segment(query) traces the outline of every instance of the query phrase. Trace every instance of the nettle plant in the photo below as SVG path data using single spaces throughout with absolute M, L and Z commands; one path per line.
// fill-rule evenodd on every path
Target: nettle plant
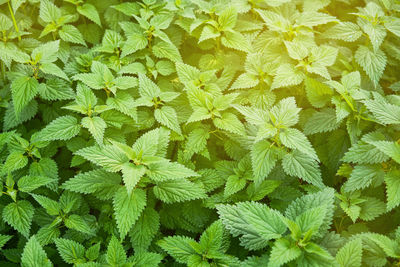
M 45 266 L 74 266 L 78 267 L 121 266 L 257 267 L 302 266 L 379 267 L 400 265 L 400 78 L 398 68 L 400 61 L 400 2 L 393 0 L 180 0 L 149 0 L 133 1 L 103 0 L 0 0 L 0 190 L 0 265 L 32 267 Z

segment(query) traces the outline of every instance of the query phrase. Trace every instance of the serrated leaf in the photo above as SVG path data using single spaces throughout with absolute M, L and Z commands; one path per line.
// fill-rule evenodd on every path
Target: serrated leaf
M 94 229 L 90 227 L 86 221 L 80 216 L 75 214 L 73 214 L 67 217 L 64 222 L 65 226 L 71 229 L 73 229 L 86 234 L 93 235 L 94 235 Z
M 271 253 L 269 258 L 268 267 L 278 267 L 283 265 L 289 262 L 294 260 L 300 256 L 302 252 L 301 252 L 300 248 L 291 243 L 287 240 L 282 238 L 274 242 L 274 246 L 272 248 Z
M 112 172 L 116 172 L 121 170 L 123 164 L 129 161 L 127 155 L 117 148 L 111 145 L 106 145 L 101 147 L 97 146 L 87 147 L 79 150 L 74 154 L 81 156 L 86 159 L 94 163 L 103 167 L 107 170 Z
M 204 189 L 197 184 L 195 184 L 185 179 L 174 180 L 166 181 L 158 183 L 153 189 L 153 191 L 156 197 L 166 203 L 170 203 L 179 202 L 197 199 L 205 198 L 206 196 Z
M 296 150 L 291 153 L 288 153 L 283 157 L 282 164 L 284 171 L 289 175 L 298 177 L 309 183 L 310 183 L 318 187 L 323 188 L 324 186 L 322 179 L 320 170 L 318 164 L 314 159 L 307 155 L 299 152 L 298 153 Z
M 11 85 L 11 89 L 14 107 L 15 113 L 18 118 L 23 108 L 37 95 L 39 84 L 38 82 L 35 78 L 31 77 L 23 76 L 19 78 L 18 78 L 13 81 Z
M 84 5 L 78 6 L 77 7 L 77 11 L 81 14 L 89 19 L 94 22 L 101 27 L 101 23 L 100 18 L 98 12 L 95 7 L 91 4 L 87 3 L 82 4 Z
M 72 116 L 68 115 L 64 116 L 58 118 L 54 120 L 43 129 L 39 132 L 39 139 L 44 141 L 61 140 L 68 140 L 79 134 L 80 126 L 76 118 Z
M 63 188 L 74 192 L 86 194 L 93 193 L 99 198 L 104 199 L 109 199 L 113 197 L 115 192 L 120 188 L 121 177 L 117 174 L 107 172 L 102 169 L 98 169 L 91 171 L 77 174 L 72 178 L 63 184 Z
M 118 265 L 122 263 L 125 263 L 127 258 L 126 253 L 122 245 L 118 239 L 114 236 L 112 236 L 107 248 L 107 253 L 106 255 L 107 263 L 113 266 Z
M 344 189 L 348 192 L 366 188 L 367 187 L 371 185 L 374 181 L 376 182 L 380 180 L 383 180 L 384 173 L 380 166 L 381 165 L 358 165 L 354 167 L 353 171 L 352 171 L 348 181 L 344 184 Z
M 309 156 L 313 159 L 317 161 L 319 161 L 319 159 L 314 149 L 309 141 L 305 135 L 300 131 L 294 128 L 289 128 L 282 131 L 279 135 L 279 137 L 283 145 L 287 147 L 292 149 L 296 149 L 305 154 Z
M 92 117 L 84 117 L 81 121 L 83 127 L 88 129 L 98 144 L 101 145 L 103 144 L 103 140 L 104 132 L 107 126 L 107 125 L 104 120 L 100 117 L 96 116 Z
M 121 238 L 122 239 L 124 238 L 133 225 L 137 220 L 141 214 L 146 205 L 146 192 L 141 189 L 134 189 L 129 196 L 127 190 L 122 186 L 115 194 L 113 201 L 114 212 Z
M 151 208 L 146 208 L 137 221 L 132 229 L 129 234 L 131 242 L 137 251 L 146 251 L 154 237 L 159 230 L 160 224 L 160 219 L 159 215 L 157 211 Z
M 181 135 L 181 131 L 178 120 L 178 117 L 174 108 L 169 106 L 164 106 L 154 111 L 154 115 L 156 120 L 163 125 Z
M 358 25 L 354 23 L 350 22 L 340 22 L 323 33 L 324 37 L 332 39 L 339 39 L 348 42 L 353 42 L 360 38 L 362 34 L 362 32 Z
M 21 258 L 21 266 L 24 267 L 35 267 L 37 266 L 50 267 L 54 265 L 51 262 L 47 257 L 46 253 L 43 249 L 40 244 L 37 240 L 35 236 L 32 236 L 25 245 Z
M 399 205 L 400 205 L 400 171 L 398 170 L 392 170 L 385 175 L 386 190 L 387 198 L 387 210 L 391 210 Z
M 3 221 L 10 225 L 24 236 L 28 238 L 34 212 L 34 208 L 31 203 L 25 200 L 19 200 L 19 201 L 11 203 L 4 207 L 2 214 Z
M 122 166 L 122 168 L 123 180 L 128 193 L 128 195 L 130 195 L 132 191 L 137 184 L 145 173 L 147 169 L 142 165 L 136 165 L 128 163 L 127 163 Z
M 178 236 L 169 236 L 161 240 L 157 243 L 161 248 L 167 252 L 172 256 L 179 262 L 184 264 L 188 262 L 190 256 L 196 254 L 196 252 L 192 246 L 191 245 L 192 242 L 196 242 L 194 240 L 188 237 Z
M 75 241 L 67 239 L 62 238 L 58 238 L 54 240 L 59 254 L 64 261 L 71 264 L 75 264 L 84 262 L 85 249 L 82 245 Z
M 251 150 L 252 167 L 256 182 L 259 183 L 263 181 L 271 171 L 274 167 L 277 161 L 277 157 L 272 148 L 270 143 L 262 141 L 253 145 L 253 147 Z
M 241 244 L 250 250 L 259 249 L 267 246 L 269 240 L 279 238 L 286 231 L 286 227 L 281 218 L 281 214 L 277 211 L 274 210 L 263 204 L 255 202 L 242 202 L 235 205 L 218 205 L 217 208 L 219 214 L 226 229 L 230 231 L 233 236 L 240 236 Z
M 49 183 L 54 182 L 54 179 L 49 177 L 43 176 L 24 176 L 19 179 L 17 185 L 18 183 L 18 189 L 23 192 L 30 192 L 42 186 L 48 185 Z
M 372 51 L 366 46 L 360 46 L 357 50 L 355 54 L 355 58 L 358 64 L 362 67 L 376 87 L 378 85 L 379 81 L 382 76 L 386 66 L 387 59 L 385 54 L 382 50 Z

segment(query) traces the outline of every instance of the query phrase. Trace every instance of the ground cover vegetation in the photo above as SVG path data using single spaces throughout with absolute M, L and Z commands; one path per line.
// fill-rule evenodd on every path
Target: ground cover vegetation
M 54 266 L 94 267 L 101 266 L 180 266 L 201 267 L 216 266 L 277 267 L 282 266 L 321 267 L 400 266 L 400 16 L 400 2 L 395 0 L 212 0 L 153 0 L 131 1 L 103 0 L 0 0 L 0 114 L 2 131 L 0 135 L 0 265 L 29 267 Z

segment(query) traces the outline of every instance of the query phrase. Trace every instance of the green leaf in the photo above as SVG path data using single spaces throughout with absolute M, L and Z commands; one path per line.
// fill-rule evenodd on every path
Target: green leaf
M 38 81 L 33 77 L 22 76 L 14 80 L 13 81 L 11 85 L 12 98 L 13 100 L 14 108 L 16 116 L 19 117 L 19 115 L 23 109 L 37 94 L 39 85 Z
M 340 265 L 342 267 L 361 267 L 362 253 L 362 242 L 360 238 L 358 238 L 351 241 L 347 242 L 345 246 L 342 247 L 338 252 L 336 256 L 336 260 Z
M 49 78 L 46 83 L 41 83 L 39 87 L 38 86 L 38 91 L 41 98 L 47 100 L 70 100 L 75 98 L 75 94 L 71 87 L 70 87 L 66 81 L 56 78 Z
M 384 23 L 385 28 L 391 32 L 395 35 L 399 37 L 400 37 L 400 20 L 398 17 L 388 16 L 387 15 L 386 20 Z
M 399 205 L 400 205 L 400 171 L 395 169 L 391 171 L 387 173 L 386 173 L 385 177 L 387 200 L 387 210 L 391 210 Z
M 331 88 L 315 79 L 308 77 L 306 77 L 305 82 L 305 88 L 308 100 L 313 106 L 317 108 L 321 108 L 325 106 L 329 101 L 331 96 L 333 95 L 333 91 Z
M 39 15 L 42 20 L 48 23 L 55 21 L 61 17 L 61 10 L 51 2 L 47 0 L 45 0 L 40 2 L 40 10 Z
M 288 54 L 293 59 L 301 61 L 302 60 L 306 57 L 308 56 L 309 52 L 307 48 L 303 43 L 294 41 L 284 41 Z
M 21 169 L 27 165 L 28 163 L 28 157 L 26 156 L 22 153 L 18 151 L 14 151 L 9 155 L 8 156 L 3 166 L 2 165 L 3 171 L 4 171 L 8 173 Z
M 81 156 L 86 159 L 93 163 L 103 167 L 107 170 L 111 172 L 117 172 L 121 170 L 124 163 L 128 162 L 129 160 L 126 154 L 113 145 L 106 145 L 101 147 L 95 146 L 83 148 L 75 152 L 75 154 Z
M 58 252 L 63 260 L 67 263 L 74 264 L 86 262 L 84 257 L 85 253 L 85 249 L 82 245 L 75 241 L 67 239 L 62 238 L 58 238 L 54 240 L 57 248 Z
M 236 193 L 241 190 L 246 186 L 246 179 L 241 177 L 239 177 L 236 175 L 233 175 L 229 176 L 226 182 L 224 190 L 224 196 L 227 197 L 231 195 Z
M 75 26 L 71 25 L 64 25 L 59 32 L 60 38 L 64 41 L 76 44 L 81 44 L 85 46 L 86 46 L 86 44 L 81 33 L 80 32 Z
M 50 183 L 55 181 L 53 178 L 44 176 L 32 176 L 28 175 L 21 177 L 18 181 L 18 189 L 23 192 L 30 192 L 42 186 L 44 186 L 50 184 Z
M 359 46 L 359 47 L 355 54 L 355 58 L 358 64 L 362 67 L 376 87 L 378 85 L 379 81 L 382 76 L 386 66 L 387 60 L 385 53 L 382 50 L 372 51 L 366 46 Z
M 108 264 L 112 266 L 117 266 L 126 262 L 127 258 L 126 253 L 122 245 L 118 239 L 114 236 L 112 236 L 108 246 L 107 249 L 106 259 Z
M 301 233 L 306 233 L 311 230 L 314 233 L 318 232 L 318 231 L 320 227 L 323 223 L 326 215 L 327 210 L 327 206 L 326 205 L 322 205 L 307 210 L 298 216 L 296 217 L 295 222 L 298 226 L 300 229 Z
M 316 207 L 323 206 L 325 209 L 325 216 L 323 222 L 319 228 L 318 233 L 314 232 L 312 236 L 323 236 L 330 228 L 332 222 L 333 214 L 335 209 L 334 200 L 334 193 L 335 191 L 331 188 L 326 188 L 316 193 L 308 194 L 298 198 L 290 203 L 285 212 L 285 217 L 289 218 L 289 219 L 294 221 L 300 215 L 307 211 Z
M 199 128 L 197 128 L 190 132 L 187 138 L 186 146 L 185 147 L 185 151 L 189 152 L 190 153 L 199 153 L 206 149 L 207 145 L 207 141 L 210 137 L 210 135 L 207 129 Z
M 100 250 L 100 243 L 96 243 L 87 249 L 85 253 L 85 257 L 92 261 L 96 260 L 98 258 Z
M 198 42 L 200 43 L 207 40 L 211 39 L 215 39 L 221 35 L 221 33 L 216 29 L 212 26 L 208 25 L 205 25 L 203 28 Z
M 80 216 L 75 214 L 71 214 L 73 215 L 68 216 L 64 221 L 65 226 L 71 229 L 73 229 L 86 234 L 93 235 L 94 235 L 94 229 L 90 227 L 86 221 Z
M 152 267 L 156 267 L 160 265 L 162 260 L 163 260 L 163 255 L 158 254 L 156 253 L 148 252 L 145 252 L 141 253 L 134 253 L 136 254 L 132 257 L 137 267 L 147 267 L 151 266 Z
M 365 197 L 366 201 L 359 204 L 361 208 L 360 215 L 360 219 L 364 220 L 365 221 L 370 221 L 376 218 L 385 212 L 386 204 L 382 201 L 376 198 L 370 197 Z
M 253 88 L 259 84 L 259 80 L 257 76 L 247 73 L 243 73 L 236 79 L 230 88 L 230 90 L 239 89 Z
M 128 163 L 127 163 L 122 166 L 123 179 L 128 195 L 130 195 L 132 191 L 141 178 L 145 173 L 147 169 L 142 165 L 136 165 Z
M 191 244 L 196 242 L 194 240 L 188 237 L 179 236 L 175 235 L 177 236 L 168 236 L 157 242 L 158 245 L 169 254 L 178 262 L 184 264 L 188 262 L 190 257 L 191 256 L 197 254 Z
M 12 226 L 16 230 L 22 234 L 23 236 L 28 237 L 34 212 L 34 208 L 31 203 L 25 200 L 19 200 L 19 201 L 11 203 L 4 207 L 2 214 L 3 220 L 5 222 Z
M 183 179 L 183 178 L 199 176 L 196 172 L 176 162 L 160 161 L 161 162 L 154 163 L 149 165 L 147 173 L 148 176 L 155 181 L 159 182 L 160 181 L 172 180 Z
M 36 61 L 37 61 L 42 64 L 47 63 L 51 63 L 57 60 L 58 59 L 58 55 L 60 43 L 60 40 L 55 40 L 57 41 L 53 41 L 45 43 L 37 47 L 32 51 L 31 58 Z
M 175 45 L 162 41 L 160 41 L 155 44 L 152 49 L 153 54 L 158 58 L 166 58 L 174 62 L 182 62 L 182 59 L 178 49 L 177 49 Z
M 387 124 L 400 124 L 400 106 L 388 103 L 385 99 L 385 98 L 380 95 L 376 93 L 374 94 L 375 98 L 374 100 L 371 99 L 363 101 L 363 102 L 371 113 L 373 113 L 374 117 L 382 124 L 386 125 Z
M 363 21 L 362 23 L 359 23 L 364 32 L 367 34 L 372 44 L 374 51 L 377 51 L 383 42 L 387 34 L 385 27 L 382 25 L 374 23 L 366 22 Z
M 43 249 L 40 244 L 37 240 L 35 236 L 32 236 L 25 245 L 21 258 L 21 266 L 24 267 L 34 267 L 38 266 L 49 267 L 53 266 L 51 262 L 47 257 L 46 253 Z
M 373 145 L 360 140 L 357 144 L 352 145 L 348 151 L 347 151 L 342 159 L 345 162 L 349 162 L 361 164 L 372 164 L 381 163 L 388 160 L 389 157 L 386 155 Z
M 376 243 L 379 247 L 381 247 L 384 251 L 389 257 L 398 258 L 399 258 L 400 254 L 400 249 L 396 241 L 393 240 L 386 236 L 374 233 L 366 233 L 365 236 L 369 239 Z
M 301 14 L 296 20 L 297 25 L 303 25 L 309 27 L 317 26 L 318 25 L 325 24 L 330 22 L 337 21 L 338 20 L 334 17 L 325 13 L 313 11 L 308 11 L 301 13 Z
M 241 33 L 234 31 L 226 31 L 222 37 L 221 42 L 225 47 L 235 49 L 242 51 L 247 52 L 249 51 L 251 47 L 248 41 Z
M 164 128 L 156 128 L 156 129 L 149 131 L 138 138 L 132 147 L 136 153 L 143 153 L 143 155 L 156 156 L 165 157 L 167 150 L 170 135 L 170 131 Z
M 385 174 L 380 165 L 358 165 L 354 167 L 353 171 L 352 171 L 348 181 L 343 185 L 346 192 L 354 191 L 356 190 L 363 189 L 369 186 L 374 182 L 382 181 Z
M 400 163 L 400 144 L 396 143 L 398 142 L 382 141 L 374 141 L 370 142 L 372 144 L 379 150 L 388 156 L 392 158 L 395 162 Z
M 8 235 L 4 235 L 0 234 L 0 248 L 1 248 L 14 236 Z
M 170 203 L 179 202 L 197 199 L 205 198 L 206 196 L 204 189 L 197 184 L 191 182 L 185 179 L 180 179 L 176 180 L 172 180 L 168 181 L 160 182 L 152 189 L 156 197 L 166 203 Z
M 309 141 L 305 135 L 300 131 L 294 128 L 290 128 L 283 130 L 279 135 L 279 137 L 283 145 L 287 147 L 292 149 L 296 149 L 305 154 L 309 156 L 313 159 L 317 161 L 319 161 L 318 157 L 314 149 Z
M 282 215 L 277 211 L 274 210 L 263 204 L 255 202 L 241 202 L 234 205 L 217 205 L 217 209 L 220 217 L 226 229 L 235 237 L 240 236 L 241 244 L 248 249 L 253 250 L 263 248 L 267 245 L 269 240 L 279 238 L 286 232 L 286 226 L 281 219 Z
M 323 188 L 324 186 L 322 179 L 320 170 L 317 162 L 313 159 L 307 155 L 299 152 L 295 150 L 291 153 L 288 153 L 283 157 L 282 164 L 284 171 L 289 175 L 298 177 L 309 183 L 310 183 L 318 187 Z
M 340 125 L 342 123 L 337 121 L 336 116 L 335 110 L 330 108 L 326 108 L 318 112 L 315 112 L 307 121 L 304 127 L 304 133 L 307 135 L 326 132 L 336 130 Z
M 232 7 L 227 7 L 229 8 L 224 9 L 218 17 L 218 23 L 220 27 L 221 30 L 224 31 L 228 29 L 232 29 L 235 27 L 237 20 L 237 13 L 236 9 Z
M 235 114 L 228 112 L 224 112 L 221 117 L 222 118 L 217 118 L 213 119 L 214 124 L 217 128 L 228 131 L 229 132 L 241 135 L 245 135 L 245 129 L 243 125 L 240 120 L 239 120 Z
M 127 39 L 123 46 L 122 50 L 121 57 L 124 57 L 131 54 L 136 52 L 137 51 L 146 48 L 148 44 L 148 40 L 146 38 L 143 34 L 130 34 L 127 38 Z
M 78 134 L 80 130 L 80 126 L 76 118 L 72 116 L 68 115 L 64 116 L 58 118 L 54 120 L 43 129 L 39 133 L 39 139 L 44 141 L 61 140 L 68 140 L 74 137 Z
M 112 198 L 115 193 L 120 187 L 121 178 L 118 174 L 106 172 L 105 170 L 101 169 L 98 169 L 91 171 L 77 174 L 72 178 L 64 183 L 62 186 L 64 188 L 71 191 L 84 194 L 89 194 L 91 193 L 102 199 L 108 199 Z
M 104 132 L 107 126 L 104 120 L 97 116 L 93 116 L 95 117 L 84 117 L 81 122 L 83 127 L 88 129 L 98 144 L 101 145 L 103 144 L 103 140 Z
M 153 239 L 158 232 L 160 227 L 160 217 L 157 211 L 153 209 L 148 207 L 144 211 L 139 218 L 132 229 L 129 234 L 133 247 L 135 247 L 135 251 L 146 251 L 150 245 Z
M 270 257 L 269 258 L 268 267 L 277 267 L 281 266 L 298 258 L 302 253 L 299 247 L 287 240 L 283 238 L 282 238 L 275 241 L 271 251 Z
M 324 37 L 332 39 L 339 39 L 348 42 L 353 42 L 360 38 L 362 34 L 362 32 L 360 28 L 357 24 L 350 22 L 339 22 L 339 23 L 330 28 L 326 31 L 323 34 Z
M 115 194 L 113 201 L 113 205 L 114 209 L 115 217 L 118 227 L 120 233 L 121 239 L 123 239 L 141 214 L 146 205 L 146 192 L 141 189 L 134 189 L 129 196 L 127 190 L 122 186 Z
M 151 99 L 152 99 L 159 96 L 161 93 L 161 91 L 159 87 L 145 75 L 141 74 L 139 74 L 139 92 L 142 97 L 147 97 Z
M 296 102 L 294 97 L 288 97 L 283 99 L 276 105 L 271 109 L 269 111 L 271 120 L 276 127 L 290 127 L 298 123 L 299 117 L 299 113 L 301 109 L 296 106 Z
M 277 73 L 274 78 L 271 88 L 272 89 L 297 85 L 301 83 L 304 80 L 305 76 L 302 72 L 296 69 L 293 65 L 289 64 L 282 64 L 284 65 L 280 65 L 276 72 L 278 72 Z
M 66 80 L 69 80 L 68 76 L 55 64 L 53 63 L 43 63 L 45 64 L 41 64 L 40 69 L 43 73 L 48 74 L 49 74 L 62 78 Z
M 155 118 L 158 122 L 172 130 L 179 134 L 181 134 L 181 130 L 179 125 L 177 113 L 176 113 L 175 109 L 169 106 L 163 106 L 160 108 L 155 110 L 154 113 Z
M 44 208 L 49 215 L 57 215 L 59 214 L 61 210 L 60 203 L 56 201 L 41 195 L 38 195 L 32 194 L 33 198 Z
M 268 175 L 274 167 L 277 161 L 277 156 L 274 151 L 269 142 L 261 141 L 254 144 L 251 150 L 252 168 L 255 176 L 255 180 L 258 184 L 264 180 Z
M 176 65 L 176 69 L 179 79 L 180 82 L 184 84 L 185 84 L 191 81 L 195 80 L 199 77 L 201 72 L 196 68 L 192 66 L 179 62 L 177 62 Z
M 101 24 L 100 17 L 97 10 L 96 9 L 94 5 L 87 3 L 82 4 L 84 5 L 78 6 L 77 7 L 77 12 L 94 22 L 101 27 Z

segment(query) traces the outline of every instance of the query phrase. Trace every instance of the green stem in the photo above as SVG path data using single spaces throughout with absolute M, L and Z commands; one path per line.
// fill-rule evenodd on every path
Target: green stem
M 6 79 L 5 70 L 6 72 L 5 68 L 5 65 L 3 61 L 1 61 L 1 70 L 2 80 L 5 84 Z
M 8 3 L 8 7 L 13 21 L 14 27 L 17 33 L 18 39 L 20 41 L 21 41 L 21 37 L 20 35 L 18 26 L 15 18 L 14 15 L 10 2 L 9 0 Z

